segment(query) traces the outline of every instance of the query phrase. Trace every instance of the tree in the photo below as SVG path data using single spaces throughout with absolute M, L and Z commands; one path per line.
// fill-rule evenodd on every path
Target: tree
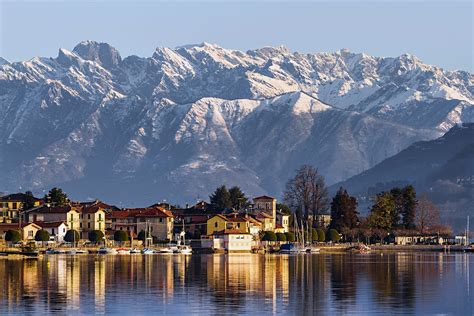
M 424 234 L 430 231 L 435 227 L 439 227 L 440 223 L 440 216 L 438 207 L 432 202 L 428 198 L 426 194 L 423 194 L 420 199 L 417 205 L 415 216 L 415 222 L 418 229 L 421 234 Z
M 220 186 L 222 187 L 218 187 L 210 197 L 211 207 L 215 210 L 217 210 L 228 209 L 232 207 L 232 204 L 230 194 L 225 185 Z
M 54 187 L 46 194 L 44 198 L 46 202 L 56 206 L 63 206 L 68 204 L 69 200 L 66 194 L 60 188 Z
M 328 237 L 330 241 L 337 243 L 340 239 L 341 237 L 337 230 L 335 229 L 330 229 L 328 233 Z
M 330 228 L 334 228 L 338 231 L 347 231 L 356 228 L 359 222 L 358 217 L 357 206 L 358 204 L 356 198 L 349 195 L 346 190 L 341 187 L 340 188 L 334 197 L 331 203 L 331 222 L 329 226 Z
M 312 227 L 311 232 L 312 241 L 315 242 L 319 241 L 319 238 L 317 229 L 313 228 Z
M 32 192 L 30 191 L 26 191 L 25 194 L 24 200 L 22 204 L 22 211 L 25 211 L 30 209 L 34 207 L 35 199 Z
M 89 241 L 93 242 L 94 243 L 101 242 L 103 241 L 105 236 L 103 232 L 99 230 L 93 230 L 88 233 L 88 237 Z
M 126 231 L 118 230 L 114 232 L 114 241 L 116 241 L 122 243 L 128 241 L 129 239 L 128 233 Z
M 294 233 L 290 232 L 286 232 L 285 234 L 286 238 L 286 241 L 289 242 L 295 242 L 295 237 Z
M 277 241 L 277 237 L 275 233 L 272 231 L 265 231 L 262 238 L 262 241 Z
M 276 209 L 280 211 L 280 212 L 284 214 L 289 215 L 291 214 L 291 209 L 285 204 L 281 203 L 277 203 L 276 205 Z
M 50 239 L 50 235 L 48 231 L 41 229 L 42 230 L 38 230 L 35 235 L 35 241 L 44 242 L 49 241 Z
M 285 233 L 277 233 L 276 236 L 277 237 L 277 241 L 282 242 L 286 242 L 287 240 Z
M 237 210 L 244 208 L 248 205 L 248 199 L 238 186 L 235 186 L 229 189 L 229 193 L 231 205 L 231 207 Z
M 318 237 L 318 241 L 320 242 L 324 242 L 326 239 L 325 233 L 323 229 L 319 228 L 317 228 Z
M 368 218 L 368 224 L 371 229 L 390 230 L 392 227 L 393 214 L 395 207 L 395 203 L 392 196 L 389 192 L 382 192 L 377 195 L 375 203 L 370 210 L 370 214 Z
M 5 239 L 7 242 L 14 243 L 21 241 L 21 235 L 19 231 L 15 230 L 8 230 L 5 234 Z
M 298 169 L 294 178 L 288 181 L 284 193 L 284 202 L 297 213 L 301 212 L 306 219 L 310 215 L 316 215 L 325 213 L 328 208 L 328 193 L 323 176 L 322 177 L 314 167 L 308 165 L 304 165 Z
M 76 243 L 80 240 L 80 236 L 78 232 L 75 230 L 68 230 L 65 235 L 64 237 L 64 241 L 71 243 Z
M 403 216 L 404 212 L 405 205 L 404 194 L 405 188 L 395 187 L 390 190 L 390 194 L 391 194 L 395 204 L 395 207 L 393 211 L 392 218 L 392 227 L 395 228 L 400 226 L 401 217 Z
M 403 224 L 406 229 L 414 229 L 416 225 L 415 224 L 415 217 L 417 205 L 416 193 L 415 188 L 411 185 L 409 185 L 404 188 L 403 193 L 403 199 L 404 203 L 403 208 Z

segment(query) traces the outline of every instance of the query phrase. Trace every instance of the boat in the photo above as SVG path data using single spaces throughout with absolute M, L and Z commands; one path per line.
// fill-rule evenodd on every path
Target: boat
M 89 252 L 87 250 L 83 249 L 75 249 L 76 254 L 88 254 Z
M 115 251 L 117 251 L 117 254 L 130 254 L 130 249 L 123 248 L 119 248 Z
M 192 254 L 192 248 L 190 246 L 184 245 L 183 246 L 179 246 L 178 249 L 178 253 L 183 254 Z
M 146 255 L 153 254 L 156 252 L 152 249 L 148 248 L 144 248 L 141 252 L 141 253 Z
M 280 246 L 280 252 L 283 253 L 304 253 L 306 250 L 306 248 L 302 247 L 297 243 L 287 243 Z
M 70 249 L 65 251 L 66 254 L 75 255 L 77 253 L 76 250 L 77 249 Z
M 99 254 L 117 254 L 117 250 L 116 250 L 113 248 L 102 247 L 96 252 Z
M 159 253 L 164 254 L 170 254 L 174 253 L 174 250 L 170 247 L 164 247 L 166 248 L 162 248 L 158 250 Z
M 130 248 L 130 254 L 139 254 L 142 252 L 140 250 L 136 248 L 132 248 L 131 250 Z
M 318 253 L 320 252 L 320 248 L 313 246 L 307 246 L 305 249 L 306 252 L 309 253 Z
M 55 254 L 57 253 L 55 249 L 49 248 L 45 250 L 45 254 L 46 254 L 50 255 Z

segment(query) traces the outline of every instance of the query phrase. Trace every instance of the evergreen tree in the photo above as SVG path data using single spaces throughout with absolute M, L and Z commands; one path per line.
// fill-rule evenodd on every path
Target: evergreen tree
M 232 207 L 232 203 L 231 201 L 230 194 L 225 185 L 220 186 L 222 187 L 218 187 L 210 197 L 210 200 L 211 206 L 214 210 L 218 210 L 227 209 Z
M 235 186 L 229 189 L 230 200 L 231 202 L 231 207 L 237 210 L 244 208 L 248 205 L 248 199 L 238 186 Z
M 88 233 L 88 237 L 89 241 L 96 243 L 97 242 L 102 242 L 104 239 L 104 234 L 102 231 L 98 230 L 93 230 Z
M 35 235 L 35 241 L 45 242 L 50 240 L 50 235 L 48 231 L 41 229 L 42 230 L 38 230 Z
M 282 213 L 288 215 L 292 214 L 291 213 L 291 209 L 285 204 L 281 203 L 277 203 L 276 206 L 277 210 L 278 210 Z
M 22 211 L 25 211 L 30 209 L 34 207 L 34 205 L 35 199 L 32 192 L 30 191 L 26 191 L 25 194 L 25 199 L 23 202 L 22 207 Z
M 357 227 L 359 221 L 358 218 L 357 206 L 358 204 L 356 198 L 349 195 L 346 190 L 341 187 L 336 194 L 331 203 L 331 219 L 330 228 L 336 229 L 338 231 L 345 231 L 353 229 Z
M 56 206 L 63 206 L 68 204 L 69 200 L 66 194 L 60 188 L 54 187 L 45 195 L 44 199 L 46 202 Z
M 393 197 L 390 192 L 382 192 L 377 195 L 376 200 L 370 211 L 370 214 L 368 218 L 368 223 L 370 228 L 375 229 L 384 230 L 384 231 L 392 229 L 393 217 L 393 213 L 395 209 L 395 203 Z
M 415 188 L 411 185 L 409 185 L 404 188 L 403 193 L 403 199 L 404 203 L 403 208 L 403 226 L 407 229 L 414 229 L 416 226 L 415 220 L 417 205 L 417 201 Z
M 400 226 L 401 217 L 403 216 L 404 212 L 404 205 L 405 203 L 404 198 L 404 194 L 405 188 L 404 188 L 395 187 L 390 190 L 390 194 L 391 194 L 395 204 L 395 207 L 392 216 L 392 227 L 395 228 Z

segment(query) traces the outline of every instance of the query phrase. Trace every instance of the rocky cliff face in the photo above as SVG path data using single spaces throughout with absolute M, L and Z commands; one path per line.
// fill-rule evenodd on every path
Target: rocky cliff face
M 278 196 L 286 180 L 300 164 L 309 163 L 318 167 L 330 183 L 344 180 L 371 167 L 415 142 L 437 137 L 457 123 L 474 121 L 474 76 L 466 72 L 450 72 L 424 64 L 414 56 L 404 55 L 397 58 L 381 58 L 341 51 L 333 53 L 311 54 L 290 53 L 285 47 L 269 47 L 246 52 L 229 50 L 206 43 L 172 49 L 159 47 L 150 58 L 131 56 L 122 59 L 118 51 L 108 44 L 88 41 L 78 44 L 71 52 L 61 48 L 57 58 L 39 58 L 17 63 L 3 63 L 0 68 L 0 171 L 2 175 L 1 190 L 15 192 L 18 188 L 40 190 L 58 184 L 75 191 L 80 198 L 99 196 L 118 202 L 147 202 L 165 198 L 183 203 L 206 197 L 214 187 L 223 183 L 240 185 L 250 194 L 270 193 Z

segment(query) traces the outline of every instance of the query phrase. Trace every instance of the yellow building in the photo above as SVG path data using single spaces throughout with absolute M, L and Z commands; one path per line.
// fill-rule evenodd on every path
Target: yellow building
M 217 232 L 225 230 L 227 225 L 227 218 L 224 216 L 219 214 L 212 217 L 208 219 L 207 224 L 207 235 L 212 235 Z
M 264 195 L 262 196 L 256 197 L 253 199 L 254 207 L 253 205 L 254 210 L 260 212 L 265 213 L 271 216 L 272 220 L 272 227 L 265 227 L 264 231 L 265 230 L 269 230 L 273 231 L 275 229 L 276 225 L 276 216 L 277 218 L 276 209 L 276 199 L 272 197 Z
M 90 231 L 98 230 L 105 233 L 105 215 L 106 213 L 104 209 L 98 205 L 92 205 L 81 208 L 81 219 L 80 225 L 81 237 L 83 239 L 87 239 Z
M 234 230 L 243 233 L 249 233 L 249 229 L 250 223 L 248 219 L 236 215 L 230 216 L 219 215 L 212 216 L 207 222 L 207 235 L 212 235 L 218 232 L 221 232 L 225 230 Z
M 8 230 L 13 230 L 20 231 L 21 237 L 23 241 L 34 241 L 35 236 L 37 231 L 42 229 L 39 225 L 32 223 L 25 223 L 21 224 L 0 224 L 0 233 L 3 239 L 5 234 Z
M 39 207 L 43 202 L 42 200 L 26 194 L 22 193 L 15 193 L 17 194 L 12 194 L 0 197 L 0 211 L 1 217 L 0 222 L 11 222 L 11 220 L 16 220 L 19 218 L 19 214 L 23 209 L 24 203 L 30 202 L 33 207 Z
M 68 205 L 66 206 L 54 207 L 50 207 L 46 206 L 40 207 L 27 212 L 27 222 L 54 222 L 61 221 L 65 222 L 69 230 L 73 229 L 80 232 L 81 221 L 80 212 L 77 207 Z

